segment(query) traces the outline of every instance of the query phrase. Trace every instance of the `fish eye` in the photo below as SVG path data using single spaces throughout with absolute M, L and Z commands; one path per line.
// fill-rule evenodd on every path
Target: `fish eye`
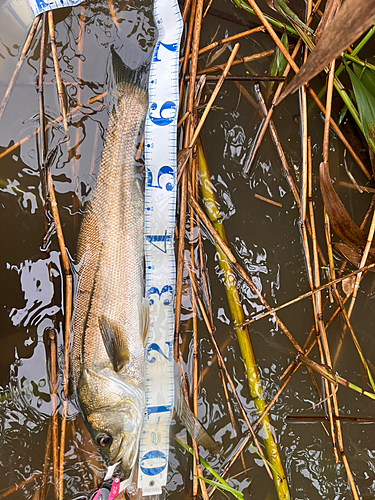
M 111 444 L 112 440 L 111 436 L 105 433 L 101 433 L 96 436 L 96 440 L 97 444 L 103 447 L 107 446 L 107 445 Z

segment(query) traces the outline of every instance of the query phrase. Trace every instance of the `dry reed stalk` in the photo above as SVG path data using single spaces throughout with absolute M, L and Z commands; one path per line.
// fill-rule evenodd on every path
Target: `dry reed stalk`
M 50 349 L 51 392 L 52 412 L 52 451 L 53 473 L 53 480 L 56 500 L 63 500 L 59 497 L 58 480 L 58 425 L 57 402 L 57 377 L 56 354 L 56 340 L 55 331 L 51 329 L 49 333 Z
M 63 121 L 64 129 L 67 136 L 68 136 L 68 132 L 67 117 L 64 99 L 64 93 L 59 66 L 58 57 L 55 38 L 55 33 L 53 15 L 53 11 L 49 11 L 48 16 L 49 34 L 51 45 L 54 67 L 56 79 L 58 98 L 61 113 Z
M 315 224 L 315 220 L 312 197 L 312 169 L 311 146 L 310 136 L 307 145 L 308 178 L 308 194 L 310 218 L 310 223 L 312 231 L 312 239 L 314 263 L 314 277 L 313 288 L 320 287 L 320 273 Z M 317 341 L 320 355 L 321 363 L 324 364 L 326 359 L 330 358 L 330 356 L 323 317 L 323 313 L 321 297 L 321 292 L 319 292 L 312 297 L 313 302 L 316 306 L 316 323 L 315 330 L 317 334 Z M 333 416 L 331 396 L 336 398 L 335 389 L 324 377 L 323 381 L 327 398 L 327 408 L 330 426 L 330 433 L 332 441 L 335 462 L 338 463 L 339 459 L 336 442 L 335 425 Z M 335 410 L 336 415 L 336 407 L 334 404 Z M 324 350 L 325 358 L 323 354 Z
M 184 86 L 184 78 L 186 74 L 189 61 L 189 54 L 192 42 L 194 30 L 194 26 L 195 14 L 197 3 L 198 0 L 192 0 L 192 3 L 190 16 L 187 35 L 186 37 L 185 50 L 183 62 L 181 70 L 180 78 L 179 97 L 179 111 L 181 111 L 182 105 L 182 101 L 184 94 L 183 90 Z
M 41 132 L 39 135 L 40 147 L 41 173 L 43 196 L 43 200 L 45 223 L 45 231 L 47 231 L 46 206 L 47 190 L 47 184 L 46 171 L 44 167 L 46 156 L 46 133 L 45 126 L 44 103 L 44 77 L 45 59 L 46 37 L 46 31 L 47 13 L 42 13 L 42 28 L 40 42 L 40 52 L 39 65 L 37 89 L 39 105 L 39 119 Z
M 201 274 L 205 296 L 206 301 L 206 305 L 211 325 L 213 325 L 213 320 L 212 309 L 210 303 L 210 297 L 206 274 L 204 259 L 203 250 L 202 238 L 200 226 L 200 221 L 198 218 L 196 221 L 196 225 L 198 233 L 199 261 L 199 267 Z
M 73 202 L 74 224 L 74 228 L 75 236 L 77 236 L 78 230 L 78 223 L 79 201 L 78 194 L 77 177 L 79 171 L 80 157 L 78 153 L 80 146 L 79 142 L 80 128 L 77 126 L 75 135 L 74 154 L 74 160 L 72 163 L 72 176 L 74 180 L 74 190 L 77 190 L 75 194 L 73 192 Z M 82 68 L 83 64 L 82 62 L 84 35 L 84 25 L 86 5 L 81 5 L 80 13 L 78 16 L 78 34 L 77 39 L 78 39 L 76 56 L 78 54 L 77 71 L 77 77 L 79 84 L 82 80 Z M 81 84 L 77 86 L 76 102 L 79 104 L 81 101 Z
M 339 459 L 334 438 L 334 432 L 336 427 L 338 448 L 344 464 L 353 496 L 355 499 L 359 498 L 350 467 L 345 455 L 341 425 L 340 420 L 333 417 L 339 417 L 339 408 L 335 384 L 330 384 L 324 379 L 327 397 L 327 405 L 334 448 L 334 454 L 337 463 Z M 323 316 L 321 304 L 321 291 L 315 295 L 317 302 L 317 306 L 319 317 L 319 327 L 320 335 L 317 339 L 319 345 L 321 341 L 325 357 L 321 356 L 321 362 L 327 364 L 329 368 L 333 367 L 326 330 L 323 320 Z M 327 93 L 327 110 L 325 118 L 324 142 L 323 151 L 323 161 L 328 162 L 329 142 L 329 127 L 328 127 L 331 109 L 333 83 L 334 69 L 334 60 L 331 66 Z M 309 195 L 311 198 L 310 213 L 311 225 L 315 227 L 313 206 L 312 203 L 312 171 L 311 148 L 311 143 L 309 143 L 309 152 L 310 176 Z M 314 245 L 316 273 L 315 274 L 315 287 L 319 287 L 320 283 L 320 273 L 317 253 L 316 236 Z M 333 287 L 334 294 L 341 310 L 344 314 L 345 320 L 347 315 L 336 287 Z M 334 413 L 332 415 L 329 387 L 331 388 L 331 394 Z M 326 233 L 327 245 L 329 249 L 330 243 L 329 234 Z M 331 278 L 335 279 L 334 268 L 332 264 Z M 354 333 L 348 320 L 346 321 L 354 338 Z
M 120 27 L 120 26 L 117 20 L 116 13 L 114 7 L 113 1 L 111 0 L 107 0 L 110 13 L 112 20 L 114 24 L 117 28 L 119 31 Z
M 375 228 L 375 211 L 374 211 L 370 227 L 367 238 L 366 245 L 364 249 L 360 264 L 360 268 L 366 263 L 369 251 L 373 240 Z M 356 277 L 354 288 L 351 301 L 348 312 L 348 317 L 350 318 L 358 292 L 360 282 L 362 277 L 362 273 L 359 273 Z
M 55 224 L 59 247 L 62 261 L 62 265 L 65 278 L 65 311 L 64 334 L 64 370 L 63 375 L 64 395 L 61 430 L 60 449 L 59 476 L 59 494 L 58 498 L 62 499 L 63 489 L 63 469 L 65 446 L 66 419 L 67 415 L 69 390 L 69 353 L 70 327 L 72 307 L 72 278 L 60 220 L 56 198 L 49 166 L 46 166 L 47 174 L 47 182 L 48 192 L 53 219 Z M 55 487 L 58 487 L 56 482 Z
M 29 484 L 41 476 L 43 474 L 40 472 L 36 472 L 38 473 L 35 473 L 31 476 L 20 483 L 11 487 L 6 490 L 2 492 L 0 492 L 0 500 L 1 500 L 6 497 L 22 488 L 28 484 Z
M 322 290 L 329 288 L 338 283 L 352 276 L 354 276 L 361 272 L 366 271 L 375 267 L 375 262 L 340 277 L 330 281 L 316 288 L 312 291 L 306 292 L 295 298 L 281 305 L 259 314 L 250 320 L 246 320 L 243 324 L 237 326 L 241 327 L 248 325 L 265 317 L 274 314 L 280 310 L 285 308 L 302 300 L 309 297 Z
M 264 307 L 268 309 L 269 314 L 273 314 L 274 309 L 272 309 L 249 277 L 237 262 L 234 256 L 228 247 L 228 246 L 217 231 L 194 198 L 189 198 L 189 202 L 193 206 L 194 210 L 212 236 L 214 240 L 220 248 L 225 256 L 240 275 L 249 286 L 253 293 L 255 293 Z M 275 318 L 279 326 L 298 352 L 302 353 L 301 348 L 284 324 L 276 314 Z M 235 329 L 241 328 L 246 325 L 245 320 L 244 322 L 236 325 Z M 221 224 L 220 218 L 214 222 Z
M 14 144 L 8 148 L 0 154 L 0 160 L 6 156 L 36 135 L 40 134 L 40 127 L 37 128 L 34 133 L 30 134 Z M 85 106 L 93 104 L 107 95 L 107 91 L 103 93 L 88 100 L 85 104 L 77 106 L 68 113 L 67 117 L 73 117 L 77 114 L 80 109 L 85 107 Z M 51 121 L 46 125 L 45 130 L 48 130 L 48 128 L 62 121 L 62 117 L 61 116 Z
M 221 39 L 206 46 L 200 49 L 198 53 L 199 56 L 215 48 L 230 42 L 239 40 L 240 39 L 244 37 L 249 36 L 258 32 L 264 32 L 265 30 L 264 26 L 260 26 L 255 28 L 254 28 L 237 34 L 226 38 Z M 180 64 L 183 60 L 183 58 L 180 58 Z M 189 55 L 189 60 L 191 57 L 191 55 Z
M 15 68 L 2 101 L 0 105 L 0 121 L 10 97 L 10 95 L 23 63 L 29 50 L 34 37 L 41 19 L 41 14 L 40 16 L 35 17 L 32 24 L 30 28 L 24 44 L 22 48 L 21 53 Z
M 46 39 L 46 33 L 47 13 L 42 13 L 42 27 L 40 43 L 40 50 L 39 69 L 37 89 L 39 104 L 39 117 L 41 133 L 39 134 L 40 144 L 41 175 L 42 181 L 43 197 L 45 224 L 45 229 L 47 229 L 46 207 L 47 189 L 47 182 L 45 165 L 46 155 L 46 146 L 44 105 L 43 79 L 44 73 Z M 44 500 L 46 495 L 47 485 L 47 475 L 49 466 L 52 435 L 52 424 L 50 420 L 48 431 L 45 452 L 42 485 L 40 495 L 40 500 Z M 51 224 L 50 228 L 54 226 Z
M 97 127 L 96 128 L 93 145 L 92 156 L 90 166 L 90 176 L 92 176 L 94 171 L 96 158 L 96 154 L 98 145 L 98 141 L 99 137 L 100 129 L 101 128 Z
M 198 356 L 197 323 L 196 306 L 194 298 L 194 293 L 192 290 L 193 323 L 193 340 L 194 344 L 193 359 L 193 413 L 198 419 L 198 383 L 197 385 L 198 377 Z M 192 441 L 194 451 L 193 472 L 193 497 L 197 497 L 198 493 L 198 483 L 197 476 L 203 477 L 199 454 L 198 445 L 193 439 Z M 203 499 L 208 500 L 206 484 L 203 480 L 199 479 L 199 483 L 201 490 Z
M 199 380 L 198 381 L 199 386 L 215 361 L 219 362 L 218 363 L 219 367 L 220 365 L 220 361 L 217 361 L 217 353 L 213 353 L 212 358 L 211 356 L 211 361 L 210 365 L 207 366 L 201 371 Z M 226 340 L 223 343 L 219 348 L 220 352 L 222 352 L 228 345 L 231 340 L 232 340 L 230 336 L 227 336 Z M 214 326 L 210 319 L 209 318 L 210 325 L 213 331 L 214 331 Z
M 42 479 L 40 493 L 40 500 L 45 500 L 47 491 L 47 477 L 50 466 L 51 443 L 52 441 L 52 424 L 51 419 L 49 421 L 46 442 L 44 458 L 43 466 Z
M 316 237 L 314 216 L 312 209 L 310 215 L 310 232 L 312 240 L 313 248 L 314 268 L 315 272 L 313 276 L 306 226 L 307 226 L 307 214 L 308 194 L 312 194 L 311 180 L 309 184 L 309 165 L 312 176 L 312 167 L 309 154 L 307 127 L 307 105 L 306 88 L 302 87 L 300 90 L 302 115 L 302 164 L 301 187 L 301 203 L 300 207 L 302 239 L 305 252 L 305 256 L 308 274 L 309 285 L 311 290 L 320 285 L 320 274 L 318 254 L 318 247 Z M 325 336 L 324 323 L 322 318 L 321 293 L 318 293 L 312 296 L 312 304 L 313 308 L 316 333 L 320 332 L 320 335 Z M 339 460 L 337 451 L 335 431 L 332 408 L 329 390 L 330 386 L 325 378 L 323 381 L 327 397 L 327 408 L 329 417 L 332 443 L 336 464 Z M 321 363 L 324 364 L 324 359 L 319 335 L 318 338 L 318 345 L 321 358 Z M 305 61 L 307 56 L 307 50 L 305 53 Z
M 283 88 L 283 84 L 279 84 L 275 92 L 270 109 L 269 110 L 259 133 L 256 141 L 252 149 L 252 153 L 244 170 L 244 174 L 249 174 L 256 155 L 260 146 L 272 116 L 274 110 L 275 104 L 278 98 L 281 94 Z M 287 59 L 288 63 L 283 73 L 283 77 L 287 78 L 291 68 L 291 64 L 289 63 L 289 59 L 294 60 L 302 44 L 302 40 L 299 39 L 295 47 L 291 56 Z M 272 31 L 274 37 L 278 38 L 277 36 L 271 27 L 268 23 L 265 26 L 270 35 Z M 309 17 L 306 23 L 307 26 L 309 26 L 313 18 L 314 11 Z M 318 0 L 316 7 L 320 4 L 322 0 Z M 260 12 L 263 18 L 264 18 L 263 14 Z M 284 49 L 285 52 L 285 46 Z
M 258 194 L 254 194 L 254 197 L 260 200 L 277 207 L 282 208 L 282 204 L 273 200 L 266 198 Z
M 187 16 L 191 3 L 192 0 L 185 0 L 183 10 L 181 14 L 182 14 L 182 19 L 184 24 L 185 24 Z
M 233 48 L 233 50 L 226 64 L 222 74 L 214 89 L 197 126 L 194 132 L 193 138 L 190 140 L 189 148 L 192 148 L 201 130 L 209 112 L 223 83 L 226 76 L 229 70 L 238 51 L 240 45 L 237 43 Z
M 299 416 L 289 415 L 285 417 L 287 421 L 291 421 L 291 422 L 295 421 L 297 422 L 299 421 L 312 422 L 316 421 L 327 420 L 327 416 L 305 416 L 301 417 Z M 336 420 L 352 422 L 375 423 L 375 419 L 359 417 L 353 417 L 341 416 L 339 417 L 334 417 L 335 419 Z
M 194 247 L 194 221 L 193 210 L 190 208 L 190 260 L 193 271 L 190 276 L 191 286 L 192 319 L 193 331 L 193 368 L 192 381 L 193 403 L 193 412 L 196 417 L 198 417 L 198 328 L 197 319 L 196 304 L 194 297 L 193 285 L 192 280 L 195 280 L 195 272 L 196 268 L 195 264 Z M 198 469 L 200 465 L 199 454 L 197 443 L 193 441 L 194 456 L 193 467 L 193 498 L 196 498 L 198 494 L 198 475 L 202 477 L 201 471 L 199 474 Z M 193 189 L 196 183 L 192 181 L 196 176 L 197 172 L 196 163 L 196 158 L 193 158 L 192 165 L 191 174 Z M 200 481 L 203 496 L 206 500 L 208 498 L 207 493 L 206 485 L 202 486 L 202 479 Z M 194 110 L 194 124 L 196 121 L 196 113 Z
M 59 468 L 59 478 L 60 498 L 63 499 L 63 483 L 64 465 L 65 443 L 65 438 L 67 415 L 69 396 L 69 354 L 70 332 L 70 327 L 72 308 L 72 275 L 67 273 L 66 269 L 64 267 L 65 281 L 65 312 L 64 345 L 64 396 L 62 416 L 61 427 L 60 449 Z
M 290 173 L 289 168 L 285 154 L 280 142 L 276 129 L 272 119 L 269 119 L 269 126 L 272 139 L 275 145 L 284 170 L 288 184 L 296 202 L 298 207 L 300 207 L 300 201 L 298 193 L 293 179 Z M 264 117 L 267 117 L 268 112 L 265 101 L 260 89 L 260 85 L 255 85 L 254 88 L 258 99 L 259 107 Z
M 358 188 L 351 183 L 343 181 L 339 181 L 339 185 L 348 188 L 352 189 L 356 189 Z M 359 185 L 359 188 L 366 192 L 371 193 L 375 193 L 375 189 L 367 186 Z
M 266 408 L 264 413 L 267 414 L 270 410 L 294 374 L 303 363 L 300 361 L 292 361 L 289 366 L 285 369 L 283 374 L 280 377 L 280 381 L 284 378 L 290 369 L 293 368 L 293 370 L 287 377 L 287 378 L 275 395 L 272 400 Z M 313 348 L 317 343 L 317 337 L 316 335 L 309 347 L 307 347 L 312 335 L 315 330 L 313 325 L 311 329 L 309 334 L 304 343 L 303 348 L 306 357 L 310 353 Z M 328 327 L 339 313 L 341 309 L 338 306 L 325 325 L 326 330 Z M 254 427 L 257 428 L 263 419 L 263 414 L 256 423 Z M 326 299 L 323 310 L 328 301 Z M 347 299 L 347 297 L 344 300 L 344 304 Z
M 285 78 L 281 76 L 256 75 L 234 75 L 228 74 L 225 78 L 226 81 L 240 82 L 245 81 L 249 81 L 260 82 L 264 81 L 267 82 L 271 82 L 276 81 L 281 82 L 285 81 Z M 210 82 L 218 81 L 221 75 L 215 75 L 202 73 L 201 75 L 197 75 L 197 79 L 202 78 L 200 77 L 205 77 L 207 83 Z M 189 80 L 190 75 L 185 75 L 185 80 Z M 221 70 L 223 67 L 223 65 L 220 65 Z
M 178 122 L 177 125 L 177 129 L 179 129 L 185 121 L 186 119 L 186 118 L 191 114 L 187 111 L 183 116 Z
M 213 0 L 209 0 L 209 1 L 205 10 L 203 14 L 203 18 L 205 18 L 213 2 Z
M 307 122 L 307 105 L 306 92 L 305 88 L 301 88 L 301 92 L 300 96 L 301 100 L 302 128 L 302 168 L 300 194 L 300 207 L 301 229 L 303 246 L 305 254 L 305 259 L 307 270 L 308 281 L 311 290 L 314 290 L 314 284 L 310 253 L 307 232 L 307 219 L 306 215 L 307 209 L 308 181 L 308 145 Z M 318 331 L 318 313 L 317 315 L 315 296 L 313 296 L 312 304 L 313 310 L 313 315 L 315 323 L 315 330 Z M 310 234 L 312 233 L 312 240 L 315 236 L 311 229 Z
M 235 66 L 253 61 L 265 58 L 270 56 L 274 54 L 275 53 L 275 49 L 271 49 L 273 50 L 264 51 L 260 53 L 251 55 L 250 56 L 246 56 L 236 60 L 232 63 L 232 66 Z M 222 71 L 224 67 L 224 65 L 220 64 L 221 65 L 217 65 L 206 68 L 204 70 L 198 71 L 197 75 L 207 74 L 207 75 L 218 71 Z
M 187 173 L 185 168 L 182 175 L 180 205 L 179 232 L 177 258 L 176 287 L 175 320 L 174 356 L 178 358 L 178 342 L 181 308 L 181 302 L 183 278 L 184 256 L 185 227 L 186 223 L 187 195 Z M 194 15 L 195 19 L 193 33 L 192 53 L 187 104 L 187 111 L 191 112 L 187 119 L 186 124 L 183 147 L 187 148 L 190 142 L 194 103 L 195 82 L 197 71 L 198 55 L 203 9 L 203 0 L 196 0 L 196 6 Z
M 287 77 L 291 67 L 297 74 L 299 69 L 294 60 L 300 46 L 300 40 L 298 41 L 291 57 L 272 27 L 268 22 L 254 0 L 248 0 L 249 3 L 254 10 L 276 44 L 286 59 L 288 64 L 283 76 Z M 282 90 L 282 85 L 279 85 L 272 101 L 272 105 L 255 144 L 252 152 L 252 156 L 249 161 L 248 171 L 249 171 L 254 160 L 273 112 L 274 107 Z M 371 177 L 365 166 L 346 139 L 337 125 L 334 120 L 330 116 L 330 124 L 352 156 L 365 175 L 369 181 Z M 314 91 L 313 91 L 307 83 L 305 86 L 311 96 L 321 111 L 325 114 L 325 108 Z M 314 11 L 313 11 L 306 23 L 308 27 L 311 22 Z M 314 9 L 320 4 L 319 0 L 315 5 Z
M 373 195 L 371 201 L 364 217 L 360 226 L 360 229 L 363 230 L 366 224 L 371 212 L 372 211 L 375 204 L 375 195 Z M 333 368 L 336 365 L 341 349 L 343 343 L 344 335 L 345 330 L 343 330 L 339 340 L 333 360 Z M 348 261 L 344 260 L 341 266 L 340 265 L 339 275 L 340 277 Z M 364 271 L 364 275 L 366 272 L 368 271 Z
M 140 142 L 138 147 L 136 157 L 135 155 L 135 160 L 138 161 L 140 159 L 141 155 L 144 145 L 145 137 L 145 133 L 143 133 L 142 138 Z

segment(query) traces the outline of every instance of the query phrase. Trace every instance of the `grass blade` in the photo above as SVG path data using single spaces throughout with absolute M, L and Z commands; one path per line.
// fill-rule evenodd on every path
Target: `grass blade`
M 243 499 L 243 495 L 242 493 L 227 485 L 205 478 L 198 476 L 197 477 L 197 478 L 216 488 L 230 492 L 232 495 L 239 499 Z
M 357 103 L 364 134 L 368 144 L 375 154 L 375 96 L 371 93 L 367 87 L 349 67 L 346 68 L 349 74 Z M 371 85 L 371 80 L 369 74 L 366 74 L 366 84 Z

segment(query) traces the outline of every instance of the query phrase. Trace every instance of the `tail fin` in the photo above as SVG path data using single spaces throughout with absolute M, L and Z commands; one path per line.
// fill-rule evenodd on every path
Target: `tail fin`
M 111 47 L 112 59 L 113 77 L 115 85 L 123 84 L 127 85 L 136 89 L 142 90 L 147 93 L 147 78 L 146 76 L 148 68 L 147 64 L 142 65 L 135 69 L 128 67 L 123 61 L 112 45 Z
M 221 451 L 220 447 L 207 432 L 202 425 L 197 419 L 191 410 L 184 397 L 180 383 L 179 368 L 176 362 L 174 367 L 175 373 L 175 399 L 174 404 L 177 415 L 181 422 L 183 424 L 190 435 L 196 442 L 212 454 L 217 455 L 217 454 L 221 455 Z

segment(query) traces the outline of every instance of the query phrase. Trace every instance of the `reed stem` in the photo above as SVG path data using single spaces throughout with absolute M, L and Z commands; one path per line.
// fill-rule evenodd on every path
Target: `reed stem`
M 262 388 L 254 354 L 247 329 L 236 328 L 236 333 L 242 357 L 244 362 L 250 394 L 254 399 L 254 403 L 260 414 L 262 414 L 265 408 L 265 401 L 262 395 Z M 213 192 L 206 162 L 200 141 L 198 147 L 199 170 L 200 176 L 200 186 L 203 200 L 210 219 L 215 229 L 224 243 L 226 239 L 224 229 Z M 289 491 L 277 445 L 272 434 L 270 424 L 268 417 L 264 419 L 262 427 L 262 436 L 268 459 L 270 462 L 279 473 L 282 479 L 272 470 L 275 486 L 278 498 L 285 500 L 289 498 Z M 221 247 L 217 246 L 217 251 L 219 254 L 219 264 L 224 274 L 225 288 L 231 312 L 235 325 L 243 323 L 244 313 L 241 305 L 235 277 L 234 277 L 230 262 Z
M 12 90 L 21 68 L 24 61 L 29 50 L 39 25 L 41 18 L 41 14 L 40 16 L 35 17 L 31 26 L 28 34 L 24 44 L 18 61 L 14 70 L 6 91 L 2 101 L 0 105 L 0 121 L 10 97 Z

